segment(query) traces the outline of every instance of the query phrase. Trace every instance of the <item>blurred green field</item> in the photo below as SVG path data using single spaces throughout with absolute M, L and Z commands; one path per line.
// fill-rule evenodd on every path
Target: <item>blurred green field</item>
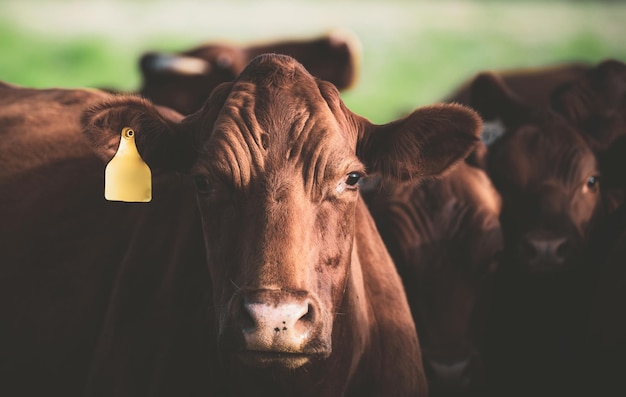
M 0 80 L 32 87 L 107 87 L 130 91 L 137 89 L 141 83 L 136 61 L 147 50 L 182 50 L 206 41 L 225 40 L 243 44 L 276 39 L 317 36 L 335 28 L 349 29 L 360 38 L 362 45 L 362 65 L 359 84 L 342 96 L 350 108 L 376 122 L 385 122 L 415 107 L 440 100 L 456 86 L 479 70 L 533 67 L 576 60 L 595 62 L 610 57 L 626 60 L 626 5 L 620 2 L 574 1 L 388 1 L 272 0 L 268 1 L 236 0 L 218 2 L 193 0 L 169 1 L 158 0 L 106 1 L 0 0 Z

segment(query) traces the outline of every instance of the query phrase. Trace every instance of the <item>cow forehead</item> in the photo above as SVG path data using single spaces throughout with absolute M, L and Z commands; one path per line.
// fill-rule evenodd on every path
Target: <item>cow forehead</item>
M 304 183 L 309 189 L 322 184 L 324 180 L 337 177 L 341 174 L 353 171 L 362 171 L 363 167 L 356 156 L 356 134 L 346 131 L 346 123 L 340 122 L 331 110 L 311 77 L 305 74 L 298 80 L 281 79 L 276 83 L 265 75 L 255 76 L 249 80 L 242 79 L 234 84 L 220 111 L 212 132 L 206 143 L 204 153 L 197 166 L 210 172 L 214 170 L 241 187 L 248 186 L 253 179 L 263 178 L 267 180 L 275 179 L 277 173 L 298 171 L 304 178 Z
M 522 126 L 513 133 L 502 148 L 496 162 L 501 171 L 505 171 L 514 175 L 524 175 L 523 179 L 531 180 L 536 179 L 542 180 L 552 177 L 566 182 L 575 177 L 577 183 L 581 173 L 589 173 L 596 172 L 597 167 L 595 157 L 588 144 L 576 130 L 562 122 L 557 121 L 535 124 L 530 124 Z

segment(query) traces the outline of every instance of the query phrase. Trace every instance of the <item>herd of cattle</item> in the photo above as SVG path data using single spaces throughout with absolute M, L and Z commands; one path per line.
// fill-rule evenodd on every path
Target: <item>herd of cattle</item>
M 88 89 L 33 89 L 0 82 L 0 395 L 17 396 L 573 396 L 626 395 L 626 144 L 626 63 L 614 59 L 594 64 L 574 63 L 532 70 L 480 73 L 438 104 L 424 106 L 395 121 L 379 126 L 348 110 L 339 93 L 354 84 L 358 76 L 359 49 L 352 37 L 333 34 L 325 37 L 247 47 L 208 44 L 176 54 L 147 54 L 139 61 L 144 81 L 137 94 Z M 154 194 L 150 204 L 107 202 L 103 197 L 104 166 L 115 154 L 123 127 L 133 128 L 139 152 L 152 169 Z

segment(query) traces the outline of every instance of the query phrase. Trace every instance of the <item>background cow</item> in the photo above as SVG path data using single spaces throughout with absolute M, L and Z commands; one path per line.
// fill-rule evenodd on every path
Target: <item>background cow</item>
M 482 348 L 490 295 L 491 278 L 498 265 L 499 256 L 503 248 L 503 243 L 499 220 L 501 199 L 484 171 L 461 163 L 444 176 L 415 185 L 385 184 L 368 192 L 364 196 L 383 239 L 397 267 L 405 287 L 420 339 L 423 360 L 431 396 L 445 396 L 480 395 L 482 386 Z
M 485 121 L 497 121 L 495 130 L 489 131 L 487 143 L 486 170 L 503 199 L 501 219 L 505 242 L 505 254 L 494 281 L 494 292 L 489 335 L 489 346 L 485 355 L 493 395 L 547 395 L 575 392 L 581 378 L 569 379 L 579 361 L 581 334 L 578 322 L 581 309 L 588 297 L 580 291 L 588 287 L 587 247 L 592 230 L 604 213 L 599 183 L 599 168 L 596 156 L 585 136 L 567 120 L 547 107 L 530 104 L 523 100 L 497 75 L 485 73 L 477 77 L 471 87 L 469 104 L 479 112 Z
M 625 390 L 620 377 L 625 369 L 623 358 L 626 351 L 624 305 L 624 295 L 626 254 L 624 250 L 626 239 L 626 207 L 624 203 L 626 184 L 624 173 L 626 166 L 626 64 L 618 60 L 610 59 L 601 62 L 576 81 L 559 87 L 553 96 L 554 107 L 585 135 L 598 158 L 602 177 L 602 186 L 607 209 L 610 213 L 596 229 L 591 237 L 589 263 L 593 270 L 588 282 L 592 291 L 585 291 L 589 304 L 581 308 L 581 325 L 585 332 L 584 348 L 586 353 L 580 361 L 582 374 L 587 381 L 587 387 L 583 389 L 584 395 L 623 395 Z
M 65 395 L 111 395 L 133 393 L 168 395 L 182 391 L 189 395 L 223 394 L 324 395 L 424 395 L 426 387 L 417 337 L 402 284 L 355 186 L 366 168 L 392 179 L 408 179 L 440 173 L 467 153 L 476 142 L 479 119 L 470 110 L 454 104 L 422 108 L 406 118 L 379 127 L 345 109 L 334 86 L 316 80 L 289 56 L 267 55 L 256 58 L 235 82 L 220 86 L 202 111 L 184 118 L 135 97 L 111 97 L 83 114 L 85 136 L 101 158 L 110 160 L 119 142 L 122 124 L 136 130 L 138 149 L 155 174 L 153 203 L 144 206 L 105 202 L 93 186 L 101 185 L 103 176 L 84 179 L 105 166 L 91 157 L 65 162 L 65 173 L 43 167 L 31 171 L 33 178 L 15 178 L 3 185 L 3 217 L 2 235 L 10 235 L 14 229 L 26 231 L 31 223 L 18 199 L 27 192 L 40 216 L 33 221 L 52 226 L 68 214 L 67 231 L 11 240 L 0 248 L 12 260 L 2 267 L 3 304 L 11 325 L 5 332 L 16 348 L 6 349 L 10 353 L 30 353 L 11 360 L 22 364 L 11 369 L 8 390 L 16 390 L 27 376 L 40 378 L 26 387 L 36 393 L 56 391 Z M 53 274 L 54 288 L 34 289 L 18 302 L 8 303 L 33 276 L 42 282 Z M 65 206 L 68 192 L 57 181 L 66 175 L 73 195 Z M 39 361 L 30 346 L 36 340 L 45 353 Z M 46 252 L 19 257 L 33 246 L 46 247 Z M 52 196 L 40 196 L 36 181 L 49 179 L 42 187 Z M 47 310 L 50 302 L 62 302 L 63 312 Z M 80 313 L 90 309 L 89 321 L 76 323 Z M 66 365 L 56 366 L 61 351 L 66 352 Z M 27 123 L 8 125 L 16 135 Z M 78 133 L 74 120 L 65 126 Z M 34 91 L 28 101 L 42 100 Z M 88 209 L 98 199 L 100 210 Z M 69 279 L 73 288 L 62 288 Z
M 360 44 L 356 36 L 346 30 L 336 30 L 325 36 L 309 40 L 288 40 L 247 46 L 224 43 L 209 43 L 184 51 L 172 54 L 151 52 L 142 55 L 140 65 L 143 81 L 140 93 L 155 103 L 172 108 L 184 114 L 189 114 L 199 109 L 215 87 L 220 83 L 234 80 L 252 58 L 264 53 L 272 53 L 285 54 L 293 57 L 303 64 L 310 73 L 319 78 L 331 82 L 340 90 L 350 88 L 357 81 L 360 58 Z

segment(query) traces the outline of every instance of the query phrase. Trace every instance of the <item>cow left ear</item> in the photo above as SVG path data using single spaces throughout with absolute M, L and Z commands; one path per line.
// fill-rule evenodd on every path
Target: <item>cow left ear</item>
M 357 150 L 358 157 L 363 161 L 370 172 L 380 172 L 384 178 L 392 178 L 402 181 L 407 181 L 424 177 L 439 175 L 464 158 L 475 148 L 479 140 L 482 123 L 478 114 L 470 108 L 457 104 L 439 104 L 420 108 L 405 118 L 383 125 L 366 125 L 360 138 Z
M 132 96 L 118 96 L 87 109 L 81 116 L 82 131 L 89 141 L 95 153 L 106 162 L 110 161 L 116 153 L 120 145 L 121 133 L 125 128 L 133 129 L 137 150 L 145 162 L 152 168 L 168 170 L 181 170 L 190 166 L 189 159 L 193 158 L 191 140 L 187 133 L 183 133 L 180 122 L 183 116 L 168 108 L 156 106 L 143 98 Z

